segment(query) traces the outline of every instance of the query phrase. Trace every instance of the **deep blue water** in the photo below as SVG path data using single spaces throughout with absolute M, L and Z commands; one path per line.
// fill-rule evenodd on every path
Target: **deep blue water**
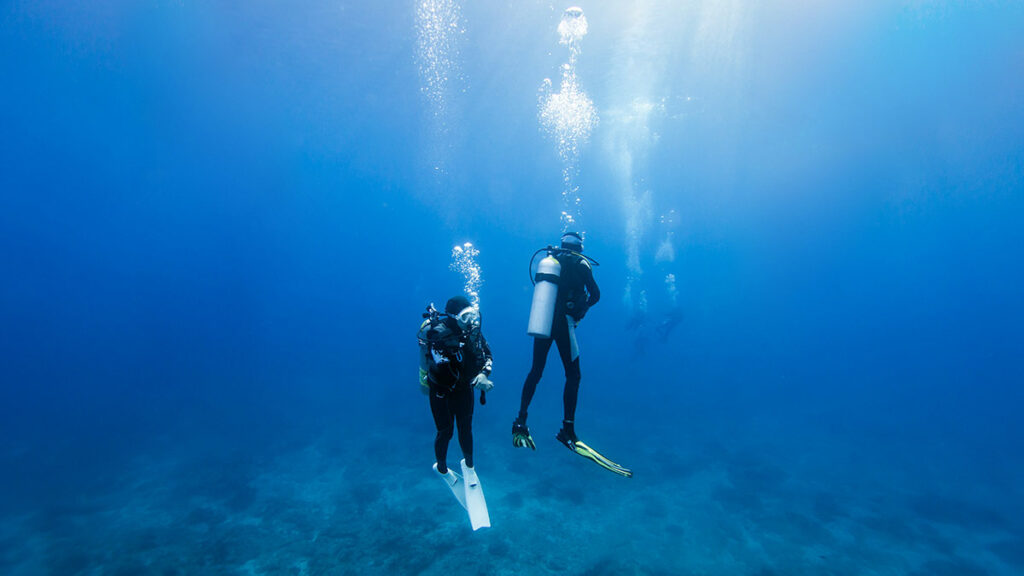
M 564 161 L 538 116 L 541 81 L 558 76 L 569 55 L 556 30 L 566 4 L 425 2 L 460 9 L 444 87 L 434 90 L 425 78 L 419 2 L 3 2 L 0 6 L 0 537 L 0 570 L 15 574 L 336 574 L 473 572 L 496 574 L 1014 574 L 1024 571 L 1024 423 L 1024 304 L 1024 6 L 1014 2 L 581 2 L 589 27 L 572 70 L 599 118 L 571 164 L 583 205 L 579 220 L 604 298 L 580 326 L 583 377 L 577 426 L 580 436 L 633 468 L 637 477 L 624 481 L 576 458 L 552 441 L 561 414 L 561 368 L 553 355 L 530 412 L 538 452 L 513 450 L 507 433 L 530 362 L 528 257 L 560 236 Z M 415 334 L 423 308 L 463 291 L 463 277 L 449 268 L 453 245 L 477 246 L 485 331 L 494 350 L 496 388 L 476 411 L 477 466 L 488 493 L 493 528 L 476 534 L 431 474 L 433 422 L 415 383 Z M 665 275 L 674 274 L 682 322 L 663 340 L 652 328 L 672 307 Z M 641 289 L 649 302 L 645 325 L 631 329 Z M 667 237 L 675 258 L 656 257 Z

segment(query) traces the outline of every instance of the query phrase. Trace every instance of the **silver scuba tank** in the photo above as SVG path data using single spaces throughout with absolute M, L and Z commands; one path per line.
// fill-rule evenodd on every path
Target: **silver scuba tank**
M 528 335 L 540 338 L 550 338 L 561 269 L 561 265 L 558 260 L 549 254 L 538 263 L 528 325 Z

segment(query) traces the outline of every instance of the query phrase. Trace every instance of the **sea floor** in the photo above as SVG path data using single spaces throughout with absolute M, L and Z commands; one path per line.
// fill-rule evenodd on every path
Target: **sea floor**
M 755 427 L 729 433 L 729 426 L 689 426 L 681 422 L 634 422 L 628 435 L 617 433 L 618 420 L 578 427 L 582 438 L 635 471 L 634 479 L 618 477 L 569 452 L 552 438 L 559 425 L 553 415 L 530 416 L 538 451 L 512 448 L 506 419 L 478 407 L 476 460 L 493 527 L 473 532 L 465 513 L 432 471 L 430 421 L 425 409 L 398 413 L 389 425 L 352 433 L 329 433 L 252 450 L 232 445 L 165 443 L 126 462 L 108 480 L 69 498 L 0 518 L 0 573 L 8 575 L 344 575 L 457 574 L 502 575 L 849 575 L 1008 576 L 1024 573 L 1024 537 L 1019 503 L 1001 502 L 998 490 L 957 477 L 939 483 L 918 465 L 864 457 L 862 446 L 843 443 L 842 437 L 788 438 Z M 453 440 L 448 464 L 456 467 L 461 453 Z

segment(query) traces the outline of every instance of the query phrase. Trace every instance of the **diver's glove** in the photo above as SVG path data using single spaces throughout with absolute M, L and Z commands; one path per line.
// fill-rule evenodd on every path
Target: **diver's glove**
M 419 371 L 419 379 L 420 391 L 425 395 L 429 395 L 430 387 L 428 379 L 428 371 L 420 366 Z
M 488 392 L 494 387 L 494 383 L 487 377 L 487 375 L 482 372 L 475 377 L 472 382 L 472 386 L 484 393 Z
M 531 436 L 528 427 L 523 423 L 516 419 L 513 423 L 512 431 L 514 447 L 527 447 L 533 450 L 536 449 L 534 441 Z

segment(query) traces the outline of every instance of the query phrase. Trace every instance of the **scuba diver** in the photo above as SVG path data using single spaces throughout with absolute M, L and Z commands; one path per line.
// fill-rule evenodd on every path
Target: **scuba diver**
M 422 390 L 429 395 L 429 403 L 437 431 L 434 443 L 435 460 L 434 470 L 440 474 L 461 504 L 469 513 L 474 529 L 490 525 L 482 490 L 474 468 L 473 453 L 472 420 L 474 409 L 474 388 L 480 389 L 480 404 L 486 404 L 486 394 L 494 385 L 489 378 L 492 367 L 491 351 L 481 329 L 481 319 L 479 311 L 466 297 L 459 295 L 448 300 L 443 313 L 437 311 L 431 303 L 428 307 L 418 333 L 419 353 L 419 382 Z M 464 458 L 461 463 L 463 477 L 448 468 L 446 460 L 449 444 L 455 429 Z
M 664 315 L 655 328 L 655 330 L 661 342 L 667 341 L 671 333 L 674 329 L 683 319 L 683 314 L 681 309 L 677 305 Z
M 512 427 L 513 445 L 536 450 L 536 446 L 527 426 L 528 409 L 543 373 L 552 344 L 556 344 L 566 377 L 563 395 L 563 422 L 556 439 L 571 450 L 618 474 L 629 477 L 633 474 L 623 467 L 607 459 L 578 439 L 574 426 L 574 421 L 581 373 L 576 328 L 591 307 L 600 300 L 600 290 L 594 278 L 591 264 L 598 265 L 596 261 L 583 254 L 582 236 L 575 232 L 567 232 L 561 236 L 560 249 L 549 246 L 534 253 L 530 266 L 531 278 L 535 285 L 528 332 L 534 338 L 532 364 L 523 386 L 520 409 Z M 542 251 L 548 254 L 538 263 L 536 275 L 533 275 L 533 262 Z
M 472 420 L 474 403 L 473 387 L 481 391 L 481 404 L 486 404 L 486 392 L 494 387 L 489 377 L 492 367 L 491 351 L 481 330 L 479 313 L 464 296 L 456 296 L 448 300 L 443 314 L 429 306 L 418 336 L 420 347 L 420 385 L 430 398 L 430 405 L 437 431 L 435 442 L 436 470 L 443 475 L 449 476 L 446 460 L 448 446 L 457 425 L 459 443 L 468 467 L 473 468 Z
M 625 324 L 625 329 L 635 333 L 631 360 L 637 360 L 643 356 L 649 348 L 651 343 L 651 334 L 656 335 L 659 342 L 663 343 L 667 342 L 671 334 L 683 318 L 682 310 L 677 306 L 675 306 L 659 318 L 656 324 L 651 325 L 648 321 L 646 312 L 635 312 Z

